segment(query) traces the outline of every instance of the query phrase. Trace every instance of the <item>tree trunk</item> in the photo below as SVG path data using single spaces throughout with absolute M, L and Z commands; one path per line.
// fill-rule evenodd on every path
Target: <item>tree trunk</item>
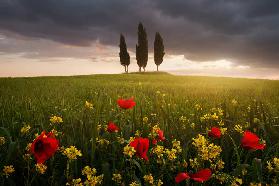
M 127 71 L 126 71 L 128 74 L 128 64 L 127 67 Z
M 145 67 L 143 67 L 144 71 L 145 73 Z
M 126 65 L 124 65 L 125 69 L 125 74 L 127 70 L 126 69 Z
M 141 72 L 141 67 L 139 67 L 139 72 Z
M 157 66 L 157 72 L 158 70 L 158 64 Z

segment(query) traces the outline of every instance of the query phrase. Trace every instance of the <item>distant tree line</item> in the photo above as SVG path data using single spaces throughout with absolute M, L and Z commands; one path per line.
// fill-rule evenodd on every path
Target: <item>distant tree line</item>
M 139 67 L 139 72 L 144 71 L 145 73 L 145 68 L 146 68 L 148 60 L 148 43 L 147 34 L 145 29 L 142 24 L 143 23 L 139 23 L 138 28 L 138 42 L 136 45 L 136 57 L 137 63 Z M 159 32 L 156 32 L 155 36 L 154 45 L 154 61 L 157 66 L 157 72 L 159 69 L 158 70 L 159 65 L 163 62 L 164 53 L 165 55 L 164 49 L 164 45 L 163 40 Z M 130 64 L 130 57 L 125 40 L 125 38 L 121 33 L 120 35 L 120 45 L 119 43 L 120 50 L 119 54 L 120 60 L 121 65 L 125 67 L 125 72 L 128 73 L 128 67 Z

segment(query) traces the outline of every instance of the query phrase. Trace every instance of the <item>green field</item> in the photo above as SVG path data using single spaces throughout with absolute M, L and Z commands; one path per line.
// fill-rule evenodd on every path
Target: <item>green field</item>
M 267 170 L 267 161 L 272 162 L 274 157 L 279 157 L 279 81 L 271 80 L 207 77 L 177 76 L 164 73 L 147 73 L 140 74 L 99 75 L 64 77 L 5 78 L 0 78 L 0 136 L 6 137 L 6 143 L 0 146 L 0 170 L 5 165 L 14 165 L 15 172 L 8 177 L 1 175 L 2 185 L 22 184 L 29 185 L 62 185 L 74 178 L 84 178 L 81 173 L 82 168 L 87 165 L 97 168 L 97 175 L 104 174 L 103 185 L 110 185 L 117 184 L 111 180 L 113 173 L 120 173 L 126 186 L 135 181 L 144 183 L 143 176 L 152 173 L 155 185 L 156 180 L 161 179 L 165 185 L 175 185 L 174 178 L 179 171 L 195 171 L 199 168 L 190 165 L 190 159 L 198 158 L 198 153 L 192 144 L 192 138 L 196 138 L 198 134 L 202 134 L 211 142 L 221 147 L 222 151 L 220 155 L 225 164 L 222 170 L 214 171 L 214 176 L 203 185 L 231 184 L 242 178 L 243 185 L 248 185 L 252 182 L 261 183 L 278 184 L 279 162 L 277 169 L 275 162 L 273 171 Z M 123 154 L 123 144 L 114 144 L 115 136 L 99 130 L 100 126 L 104 128 L 110 120 L 122 128 L 118 135 L 128 141 L 130 136 L 135 136 L 136 129 L 140 131 L 142 137 L 148 137 L 150 130 L 154 125 L 158 125 L 162 129 L 167 140 L 161 143 L 166 147 L 170 148 L 172 139 L 180 140 L 183 151 L 177 156 L 176 161 L 165 162 L 163 166 L 156 162 L 156 157 L 152 158 L 151 148 L 149 152 L 150 157 L 149 164 L 136 157 L 128 161 Z M 82 152 L 82 156 L 70 162 L 59 152 L 52 158 L 46 162 L 48 169 L 44 175 L 36 174 L 34 157 L 26 162 L 22 156 L 26 153 L 25 146 L 33 141 L 35 133 L 40 134 L 42 130 L 50 131 L 53 127 L 59 132 L 60 146 L 68 147 L 73 145 Z M 252 131 L 266 142 L 266 148 L 262 151 L 247 151 L 241 148 L 240 144 L 241 134 L 235 130 L 235 125 L 241 125 L 243 129 Z M 211 126 L 221 126 L 228 129 L 221 139 L 212 140 L 206 135 Z M 137 106 L 130 110 L 123 110 L 116 105 L 119 97 L 124 98 L 134 97 Z M 50 125 L 50 118 L 54 115 L 63 117 L 63 123 L 58 126 Z M 32 127 L 26 135 L 20 132 L 21 128 L 28 123 Z M 93 103 L 93 109 L 85 109 L 85 100 Z M 100 144 L 99 139 L 105 139 L 110 141 L 109 145 Z M 207 114 L 211 116 L 217 114 L 218 118 L 201 119 Z M 217 173 L 226 178 L 223 183 L 217 178 Z M 199 162 L 205 168 L 212 166 L 207 162 Z M 185 160 L 188 164 L 188 168 L 180 166 Z M 189 180 L 184 183 L 198 185 L 198 183 Z M 149 119 L 144 121 L 144 117 Z

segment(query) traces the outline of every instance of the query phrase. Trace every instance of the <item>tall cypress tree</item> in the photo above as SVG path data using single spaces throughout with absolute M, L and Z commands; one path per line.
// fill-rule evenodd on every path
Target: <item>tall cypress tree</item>
M 163 58 L 165 54 L 164 50 L 164 46 L 162 37 L 161 37 L 160 33 L 156 32 L 155 36 L 154 45 L 154 59 L 155 63 L 157 66 L 157 72 L 158 70 L 158 66 L 163 62 Z
M 145 29 L 142 24 L 143 23 L 139 23 L 138 28 L 138 44 L 136 46 L 136 57 L 137 63 L 139 67 L 139 71 L 141 72 L 141 68 L 143 68 L 145 72 L 145 67 L 147 66 L 148 56 L 148 44 L 147 35 Z
M 129 73 L 128 72 L 128 67 L 130 63 L 130 58 L 129 53 L 128 53 L 126 44 L 124 36 L 121 33 L 120 36 L 120 45 L 119 43 L 120 50 L 119 54 L 121 66 L 122 64 L 125 68 L 125 72 Z

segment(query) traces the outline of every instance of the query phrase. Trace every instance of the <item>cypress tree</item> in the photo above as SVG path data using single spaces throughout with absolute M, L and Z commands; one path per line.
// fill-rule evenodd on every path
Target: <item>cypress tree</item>
M 161 37 L 160 33 L 156 32 L 155 36 L 154 45 L 154 61 L 157 66 L 157 72 L 158 70 L 158 66 L 163 62 L 163 58 L 165 54 L 164 50 L 164 46 L 162 37 Z
M 142 24 L 143 23 L 139 23 L 138 28 L 138 44 L 136 46 L 136 57 L 137 63 L 139 67 L 139 71 L 141 72 L 141 68 L 143 68 L 145 72 L 145 67 L 147 66 L 148 56 L 148 44 L 147 35 L 145 29 Z
M 128 53 L 126 44 L 124 36 L 121 33 L 120 36 L 120 45 L 119 43 L 120 50 L 119 54 L 121 66 L 122 64 L 125 68 L 125 72 L 128 73 L 128 67 L 130 63 L 130 58 L 129 53 Z

